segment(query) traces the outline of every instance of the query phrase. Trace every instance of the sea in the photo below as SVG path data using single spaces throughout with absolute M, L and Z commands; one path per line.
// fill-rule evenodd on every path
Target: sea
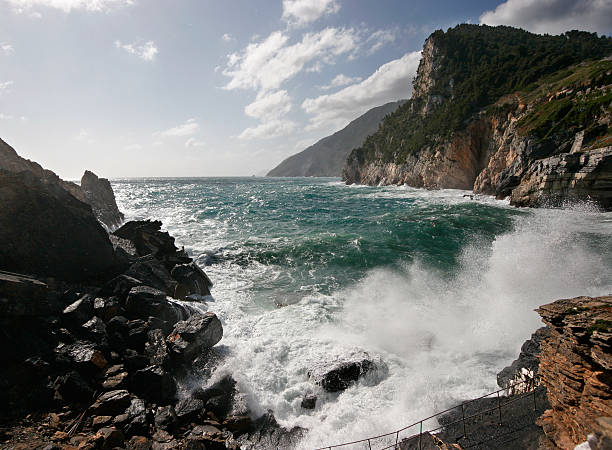
M 498 389 L 495 375 L 517 357 L 523 342 L 542 324 L 535 309 L 554 300 L 584 295 L 592 296 L 612 294 L 612 213 L 603 213 L 587 203 L 559 209 L 516 209 L 506 201 L 459 190 L 425 190 L 403 186 L 377 187 L 346 185 L 336 178 L 184 178 L 118 179 L 111 182 L 125 220 L 156 218 L 215 283 L 207 305 L 223 322 L 224 336 L 218 346 L 224 356 L 214 376 L 230 373 L 254 418 L 270 410 L 282 426 L 308 429 L 298 447 L 313 449 L 394 431 L 460 402 Z M 377 368 L 343 392 L 327 393 L 315 381 L 315 375 L 343 361 L 371 359 Z M 300 406 L 305 395 L 317 395 L 316 407 L 311 411 Z

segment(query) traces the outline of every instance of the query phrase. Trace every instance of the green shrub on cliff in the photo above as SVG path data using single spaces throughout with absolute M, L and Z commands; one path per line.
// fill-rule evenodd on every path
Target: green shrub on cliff
M 448 138 L 452 133 L 465 127 L 471 118 L 484 107 L 493 103 L 503 95 L 517 91 L 532 91 L 540 85 L 536 82 L 545 76 L 556 73 L 559 79 L 565 79 L 569 73 L 560 71 L 586 59 L 599 59 L 612 53 L 612 38 L 600 37 L 595 33 L 571 31 L 558 36 L 538 35 L 519 29 L 504 26 L 494 27 L 462 24 L 445 32 L 438 30 L 429 37 L 436 49 L 436 65 L 432 73 L 433 85 L 427 94 L 412 100 L 387 117 L 377 132 L 366 139 L 362 147 L 354 150 L 349 157 L 363 163 L 376 159 L 388 162 L 402 163 L 409 154 L 418 152 L 432 144 Z M 574 111 L 570 105 L 558 104 L 541 119 L 563 126 L 562 122 L 556 119 L 579 115 L 590 116 L 606 99 L 599 99 Z M 441 104 L 426 105 L 427 99 L 438 98 Z M 536 126 L 540 134 L 548 125 L 544 123 Z M 426 115 L 421 113 L 425 107 L 428 111 Z

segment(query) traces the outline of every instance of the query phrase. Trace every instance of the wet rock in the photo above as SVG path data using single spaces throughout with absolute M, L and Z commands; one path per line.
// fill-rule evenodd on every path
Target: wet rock
M 126 308 L 128 317 L 135 319 L 139 318 L 146 319 L 150 316 L 155 317 L 170 324 L 174 324 L 179 321 L 185 319 L 189 316 L 189 312 L 183 306 L 168 300 L 164 292 L 147 286 L 140 286 L 131 289 L 126 302 Z
M 172 435 L 164 430 L 158 430 L 152 435 L 153 441 L 152 446 L 152 450 L 169 450 L 178 449 L 179 445 Z
M 145 285 L 153 287 L 162 291 L 169 295 L 173 295 L 177 286 L 177 282 L 173 279 L 165 266 L 162 262 L 151 255 L 149 255 L 137 259 L 124 274 L 138 280 Z
M 304 396 L 301 403 L 301 407 L 305 409 L 314 409 L 316 405 L 317 397 L 316 395 L 310 394 Z
M 82 370 L 90 372 L 96 372 L 106 367 L 107 362 L 102 352 L 97 349 L 94 344 L 78 341 L 73 344 L 60 344 L 55 350 L 58 357 L 63 358 Z
M 148 322 L 140 319 L 130 320 L 128 323 L 128 333 L 127 342 L 129 347 L 135 349 L 140 352 L 142 352 L 148 339 L 148 335 L 149 329 Z
M 253 422 L 248 415 L 241 415 L 237 416 L 233 415 L 230 415 L 223 420 L 223 428 L 231 432 L 236 436 L 249 432 L 253 427 Z
M 125 370 L 123 365 L 119 364 L 120 365 L 115 365 L 107 369 L 105 373 L 105 378 L 102 385 L 105 390 L 115 390 L 125 388 L 127 384 L 129 374 Z
M 253 422 L 253 431 L 244 434 L 236 439 L 241 448 L 245 449 L 268 448 L 281 448 L 285 449 L 294 448 L 303 437 L 306 430 L 299 427 L 295 427 L 289 430 L 282 427 L 278 424 L 271 411 L 268 412 Z
M 86 294 L 65 308 L 62 313 L 62 319 L 65 324 L 72 326 L 80 326 L 89 320 L 93 314 L 93 296 Z
M 152 445 L 150 440 L 144 436 L 133 436 L 130 440 L 125 443 L 126 450 L 150 450 Z
M 55 380 L 54 385 L 57 394 L 67 402 L 84 403 L 89 403 L 92 399 L 94 392 L 92 388 L 78 372 L 73 371 L 59 377 Z
M 69 281 L 105 281 L 125 270 L 125 262 L 118 259 L 106 232 L 94 216 L 90 206 L 78 200 L 61 186 L 52 182 L 46 183 L 31 172 L 11 173 L 0 171 L 0 196 L 3 200 L 0 212 L 0 270 L 32 274 Z
M 102 444 L 101 447 L 104 450 L 109 450 L 113 449 L 117 447 L 121 447 L 125 439 L 123 433 L 119 430 L 113 427 L 104 427 L 97 432 L 95 436 L 100 436 Z
M 94 416 L 92 420 L 92 425 L 95 429 L 99 428 L 104 427 L 111 424 L 114 417 L 110 416 Z
M 145 356 L 140 354 L 132 349 L 126 349 L 123 354 L 124 359 L 126 368 L 128 372 L 132 372 L 140 370 L 145 368 L 149 366 L 149 359 Z
M 206 410 L 213 413 L 217 418 L 222 419 L 227 416 L 232 409 L 233 404 L 236 393 L 236 381 L 229 375 L 224 377 L 207 388 L 203 389 L 198 389 L 193 392 L 193 397 L 204 401 L 205 407 Z
M 107 282 L 102 288 L 99 295 L 110 297 L 116 297 L 123 303 L 124 303 L 131 289 L 143 284 L 142 282 L 134 278 L 124 274 L 122 274 Z
M 117 206 L 113 190 L 109 181 L 105 178 L 100 178 L 91 171 L 86 170 L 81 179 L 81 188 L 86 200 L 91 206 L 94 213 L 98 219 L 107 229 L 111 230 L 116 228 L 123 222 L 124 216 L 119 210 Z
M 131 384 L 133 392 L 147 399 L 162 405 L 170 402 L 175 399 L 176 390 L 176 386 L 174 381 L 170 375 L 161 367 L 153 365 L 137 371 L 132 377 Z
M 115 297 L 103 298 L 99 297 L 94 299 L 93 306 L 93 313 L 98 317 L 107 322 L 114 317 L 121 313 L 121 309 L 117 298 Z
M 206 274 L 193 262 L 188 264 L 183 264 L 175 266 L 171 271 L 171 275 L 178 283 L 175 289 L 174 298 L 183 299 L 190 295 L 196 295 L 205 296 L 210 295 L 210 289 L 212 283 Z
M 149 358 L 151 365 L 156 365 L 166 367 L 170 361 L 170 357 L 163 332 L 159 329 L 153 329 L 148 332 L 148 340 L 145 344 L 145 353 Z
M 124 412 L 126 408 L 130 405 L 131 401 L 129 392 L 126 390 L 114 390 L 102 394 L 89 409 L 92 414 L 101 416 L 108 415 L 115 416 Z
M 41 316 L 53 313 L 47 300 L 49 294 L 47 284 L 34 278 L 19 274 L 4 272 L 0 271 L 0 316 L 4 317 L 27 316 Z
M 208 312 L 204 314 L 196 314 L 187 319 L 176 324 L 173 331 L 167 338 L 168 345 L 173 354 L 181 357 L 186 360 L 190 360 L 198 353 L 213 346 L 220 341 L 223 335 L 223 329 L 220 321 L 214 313 Z
M 98 343 L 103 347 L 107 347 L 107 332 L 106 327 L 102 319 L 98 317 L 94 316 L 94 317 L 85 323 L 84 323 L 82 327 L 86 334 L 87 338 Z
M 204 409 L 205 404 L 202 400 L 195 398 L 186 398 L 181 400 L 176 404 L 175 409 L 176 416 L 180 422 L 186 422 L 192 420 L 192 418 L 197 417 L 200 412 Z
M 372 360 L 363 358 L 355 361 L 344 361 L 337 363 L 330 369 L 326 369 L 323 371 L 310 372 L 309 375 L 328 392 L 338 392 L 346 389 L 370 371 L 376 369 L 376 365 Z
M 154 422 L 156 427 L 163 430 L 171 429 L 176 424 L 177 420 L 176 414 L 172 405 L 162 407 L 158 407 L 154 418 Z
M 148 432 L 148 427 L 147 412 L 144 401 L 138 398 L 131 399 L 131 404 L 125 412 L 128 418 L 125 425 L 123 427 L 124 432 L 128 435 L 144 434 Z
M 177 251 L 174 240 L 167 232 L 162 232 L 161 229 L 162 222 L 146 220 L 144 221 L 131 221 L 126 223 L 114 232 L 113 234 L 121 238 L 127 239 L 133 243 L 137 251 L 139 256 L 153 255 L 159 258 L 170 255 L 174 255 Z

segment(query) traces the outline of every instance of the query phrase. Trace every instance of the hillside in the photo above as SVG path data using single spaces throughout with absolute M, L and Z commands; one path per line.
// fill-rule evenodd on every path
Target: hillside
M 593 198 L 592 189 L 599 190 L 597 201 L 607 208 L 611 200 L 606 190 L 610 161 L 606 147 L 609 143 L 612 62 L 606 57 L 612 53 L 612 39 L 585 32 L 572 31 L 560 36 L 542 36 L 508 27 L 461 25 L 445 32 L 437 31 L 427 39 L 415 81 L 413 98 L 385 119 L 380 129 L 350 154 L 342 178 L 348 183 L 377 184 L 406 184 L 418 187 L 472 189 L 476 192 L 494 194 L 501 198 L 508 196 L 522 183 L 536 183 L 540 192 L 524 187 L 512 199 L 516 205 L 533 205 L 560 201 L 570 197 Z M 533 177 L 536 165 L 551 157 L 559 157 L 545 162 L 548 172 Z M 546 183 L 552 186 L 556 182 L 556 192 L 542 193 Z M 576 189 L 576 173 L 581 180 Z
M 267 176 L 285 177 L 306 176 L 330 176 L 337 177 L 341 175 L 342 168 L 350 151 L 362 145 L 366 137 L 375 132 L 386 115 L 395 111 L 404 101 L 392 102 L 373 108 L 361 116 L 349 123 L 346 127 L 330 136 L 324 138 L 297 154 L 286 159 L 268 173 Z

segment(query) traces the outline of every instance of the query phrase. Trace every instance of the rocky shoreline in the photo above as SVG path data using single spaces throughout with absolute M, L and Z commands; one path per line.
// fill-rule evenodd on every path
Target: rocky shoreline
M 0 438 L 3 448 L 86 449 L 157 449 L 294 448 L 306 431 L 300 428 L 284 429 L 277 423 L 272 411 L 255 418 L 231 374 L 217 370 L 227 353 L 222 344 L 223 324 L 210 309 L 212 282 L 156 220 L 130 221 L 119 226 L 119 215 L 109 183 L 87 171 L 79 190 L 37 165 L 19 158 L 13 150 L 11 164 L 0 164 L 0 331 L 4 344 L 0 357 Z M 498 374 L 498 383 L 511 399 L 538 389 L 537 410 L 530 416 L 508 421 L 505 427 L 512 439 L 495 441 L 498 448 L 569 448 L 588 439 L 592 449 L 609 448 L 612 411 L 612 297 L 578 297 L 542 306 L 539 311 L 546 325 L 525 342 L 518 360 Z M 339 392 L 374 374 L 384 376 L 386 365 L 364 353 L 306 374 L 327 392 Z M 488 449 L 487 439 L 499 435 L 499 425 L 491 416 L 474 423 L 468 442 L 452 426 L 453 416 L 439 421 L 447 426 L 436 436 L 429 436 L 432 448 L 455 448 L 474 443 Z M 301 406 L 305 409 L 316 408 L 317 397 L 305 391 Z M 487 407 L 491 400 L 474 401 L 473 408 Z M 86 203 L 72 193 L 89 192 Z M 400 448 L 417 448 L 414 440 L 408 440 Z M 518 402 L 508 409 L 521 413 L 524 407 Z M 103 189 L 87 189 L 88 183 Z M 509 386 L 521 382 L 521 390 Z

